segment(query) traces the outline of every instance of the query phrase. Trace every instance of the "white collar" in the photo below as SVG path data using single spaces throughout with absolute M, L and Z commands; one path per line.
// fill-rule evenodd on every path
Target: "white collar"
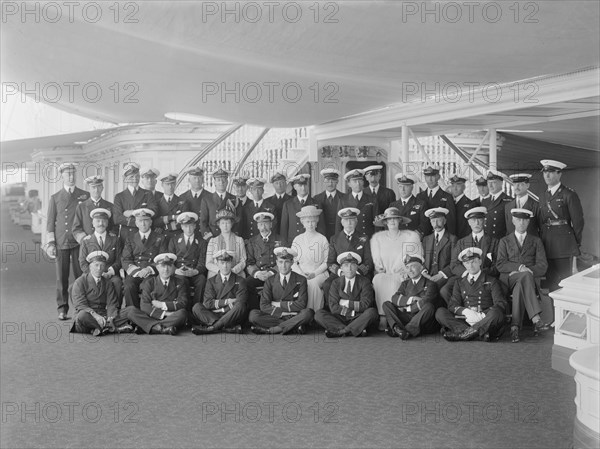
M 300 197 L 298 194 L 297 199 L 298 197 L 298 201 L 302 201 L 306 202 L 306 201 L 308 197 L 308 195 L 307 195 L 303 197 Z
M 502 191 L 499 192 L 495 194 L 491 194 L 490 196 L 492 197 L 492 201 L 496 201 L 498 198 L 502 193 Z
M 168 196 L 166 195 L 163 196 L 166 201 L 170 201 L 173 197 L 173 195 Z
M 96 277 L 92 275 L 93 278 L 96 284 L 98 284 L 101 278 L 102 277 L 96 278 Z
M 75 187 L 75 186 L 70 187 L 65 185 L 63 186 L 66 192 L 70 194 L 71 188 L 74 193 Z
M 336 193 L 336 190 L 332 191 L 333 192 L 326 191 L 326 194 L 327 198 L 331 197 L 335 197 Z
M 480 194 L 480 199 L 483 200 L 488 198 L 492 195 L 489 194 L 485 196 L 481 196 Z
M 464 195 L 464 193 L 463 193 L 457 197 L 454 198 L 454 202 L 456 203 L 461 200 Z
M 468 274 L 467 279 L 469 279 L 473 278 L 474 282 L 476 282 L 480 276 L 482 272 L 481 270 L 476 274 L 474 275 Z
M 428 196 L 430 191 L 431 192 L 431 196 L 435 196 L 440 188 L 440 187 L 438 184 L 436 187 L 432 189 L 428 188 Z
M 258 206 L 259 207 L 261 206 L 264 200 L 264 198 L 260 198 L 262 199 L 259 201 L 254 200 L 254 201 Z
M 289 282 L 290 276 L 290 274 L 291 272 L 284 275 L 280 273 L 280 281 L 286 280 L 286 282 Z
M 556 195 L 557 190 L 560 188 L 561 184 L 560 182 L 553 187 L 548 189 L 551 193 L 552 197 L 555 193 Z
M 400 197 L 399 201 L 402 203 L 407 203 L 413 196 L 412 194 L 406 198 L 404 198 Z
M 475 234 L 472 232 L 472 237 L 475 238 L 475 237 L 479 240 L 477 241 L 481 241 L 484 235 L 484 231 L 479 232 L 481 233 Z
M 362 191 L 358 193 L 353 192 L 351 193 L 353 197 L 359 200 L 361 200 L 362 199 L 363 191 Z
M 140 232 L 142 231 L 138 231 L 138 232 L 141 237 L 142 238 L 147 237 L 145 238 L 149 238 L 149 236 L 151 232 L 151 230 L 150 230 L 145 233 Z
M 105 230 L 104 233 L 100 234 L 96 232 L 94 232 L 96 239 L 101 238 L 102 238 L 105 242 L 107 233 Z
M 99 202 L 103 199 L 100 197 L 97 199 L 95 199 L 90 196 L 90 200 L 94 203 L 96 204 L 97 203 L 101 203 Z
M 344 288 L 344 290 L 348 281 L 350 284 L 351 290 L 353 289 L 356 277 L 356 276 L 350 279 L 344 277 L 345 281 Z
M 374 187 L 373 186 L 369 186 L 369 187 L 372 192 L 373 190 L 375 194 L 377 194 L 380 186 L 378 185 Z
M 226 276 L 221 273 L 220 273 L 223 284 L 224 283 L 226 282 L 225 277 Z M 227 280 L 231 277 L 232 273 L 231 271 L 227 276 Z
M 518 233 L 515 229 L 515 232 L 514 233 L 518 241 L 519 239 L 519 237 L 522 236 L 523 240 L 524 240 L 527 235 L 527 232 L 522 233 Z
M 138 188 L 139 190 L 139 187 L 134 187 L 130 185 L 128 185 L 127 188 L 133 195 Z
M 434 235 L 435 233 L 438 237 L 440 241 L 444 235 L 445 231 L 445 229 L 444 227 L 441 231 L 437 232 L 434 231 Z
M 417 284 L 421 279 L 422 276 L 419 276 L 419 277 L 415 279 L 411 279 L 411 281 L 414 283 L 412 284 Z

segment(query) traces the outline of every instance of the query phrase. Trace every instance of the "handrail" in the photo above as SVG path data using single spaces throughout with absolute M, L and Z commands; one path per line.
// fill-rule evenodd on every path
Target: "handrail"
M 192 167 L 198 163 L 211 151 L 215 148 L 221 143 L 244 125 L 242 124 L 234 124 L 233 126 L 212 142 L 203 149 L 181 169 L 178 176 L 175 188 L 177 188 L 183 180 L 184 175 L 188 168 Z
M 228 190 L 230 190 L 232 186 L 234 178 L 238 177 L 241 169 L 249 157 L 254 151 L 258 146 L 261 141 L 265 136 L 272 128 L 265 128 L 260 134 L 243 156 L 237 164 L 233 172 L 233 176 L 230 176 L 228 186 Z

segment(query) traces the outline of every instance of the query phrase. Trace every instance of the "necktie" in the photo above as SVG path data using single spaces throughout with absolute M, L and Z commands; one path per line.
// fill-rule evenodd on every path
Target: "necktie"
M 301 200 L 300 201 L 300 205 L 303 206 L 304 206 L 305 202 L 305 200 L 303 199 Z
M 432 194 L 432 190 L 429 190 L 429 199 L 432 199 L 433 195 Z
M 268 238 L 267 237 L 263 237 L 263 240 L 266 244 L 268 242 Z
M 225 285 L 228 281 L 228 277 L 226 276 L 224 277 L 223 278 L 223 282 Z
M 186 248 L 189 249 L 191 245 L 191 240 L 192 239 L 188 238 L 186 240 Z
M 347 240 L 350 241 L 351 239 L 351 235 L 346 234 Z
M 376 195 L 376 191 L 373 187 L 371 190 L 372 190 L 372 194 L 375 195 Z
M 479 244 L 479 240 L 477 236 L 474 236 L 474 244 L 477 245 Z
M 100 235 L 99 240 L 99 244 L 100 248 L 103 248 L 103 239 Z
M 350 293 L 351 295 L 351 283 L 348 279 L 346 282 L 345 293 L 349 295 Z
M 96 282 L 96 287 L 99 287 L 100 283 L 100 278 L 99 278 L 95 280 Z
M 474 284 L 474 279 L 471 275 L 469 278 L 469 284 L 472 285 Z
M 330 205 L 333 201 L 333 195 L 328 195 L 328 202 Z
M 193 194 L 193 198 L 196 199 L 198 199 L 198 195 L 197 194 Z
M 168 280 L 166 281 L 164 281 L 164 285 L 165 289 L 168 288 Z
M 258 202 L 255 202 L 254 204 L 256 209 L 260 208 L 259 207 L 259 206 Z
M 94 207 L 97 208 L 99 207 L 99 202 L 94 202 Z
M 287 285 L 287 278 L 284 276 L 282 280 L 282 286 L 284 290 L 286 289 Z
M 142 243 L 145 244 L 146 244 L 147 239 L 144 235 L 144 237 L 142 237 Z
M 358 196 L 359 195 L 354 195 L 354 198 L 357 203 L 359 201 Z
M 436 245 L 439 244 L 439 235 L 440 234 L 436 233 L 435 238 L 435 243 Z
M 407 203 L 407 202 L 403 200 L 402 202 L 402 206 L 405 207 Z

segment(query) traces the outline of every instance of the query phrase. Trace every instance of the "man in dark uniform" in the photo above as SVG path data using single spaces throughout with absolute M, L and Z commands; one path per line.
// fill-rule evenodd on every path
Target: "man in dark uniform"
M 273 232 L 278 235 L 282 235 L 281 226 L 282 212 L 284 203 L 290 199 L 292 196 L 286 193 L 287 185 L 286 177 L 283 173 L 277 172 L 271 176 L 270 181 L 275 190 L 275 194 L 268 198 L 275 207 L 275 219 L 273 225 Z
M 533 217 L 533 213 L 527 209 L 514 208 L 510 211 L 513 218 L 514 232 L 506 236 L 499 241 L 497 268 L 500 274 L 500 279 L 508 288 L 512 295 L 512 315 L 511 336 L 512 342 L 520 341 L 519 333 L 523 317 L 525 310 L 534 324 L 534 331 L 536 335 L 549 327 L 540 317 L 542 310 L 538 296 L 541 276 L 545 274 L 548 266 L 542 242 L 540 238 L 527 232 L 529 222 Z
M 297 193 L 297 196 L 292 197 L 284 203 L 281 218 L 281 235 L 287 244 L 291 244 L 296 236 L 304 232 L 304 227 L 301 223 L 300 219 L 296 214 L 301 211 L 302 207 L 310 205 L 318 206 L 315 200 L 309 195 L 309 184 L 310 174 L 299 174 L 289 179 Z M 317 227 L 317 231 L 323 235 L 325 232 L 325 223 L 321 213 Z
M 177 216 L 177 222 L 182 230 L 179 234 L 170 239 L 167 245 L 167 252 L 175 254 L 177 258 L 175 262 L 175 277 L 183 279 L 188 290 L 188 312 L 191 312 L 193 305 L 203 302 L 203 294 L 207 278 L 206 255 L 208 243 L 203 239 L 197 236 L 195 232 L 198 220 L 198 216 L 192 212 L 184 212 Z M 191 295 L 191 286 L 194 286 L 194 296 Z
M 478 206 L 481 206 L 483 201 L 488 199 L 490 195 L 489 192 L 488 184 L 487 183 L 487 179 L 481 176 L 475 181 L 476 185 L 479 195 L 474 201 L 476 201 Z
M 538 218 L 538 222 L 548 261 L 548 269 L 546 274 L 548 286 L 551 292 L 556 290 L 563 279 L 572 275 L 572 258 L 580 254 L 580 249 L 584 224 L 583 212 L 580 200 L 576 192 L 561 184 L 562 170 L 567 166 L 559 161 L 549 160 L 541 160 L 543 176 L 548 188 L 541 197 Z
M 47 238 L 46 251 L 49 257 L 56 259 L 57 286 L 57 298 L 58 320 L 66 320 L 69 308 L 69 275 L 71 269 L 76 280 L 82 273 L 79 263 L 79 246 L 72 233 L 73 224 L 76 210 L 78 206 L 89 198 L 89 193 L 75 186 L 76 178 L 76 168 L 74 163 L 64 163 L 59 166 L 59 171 L 63 179 L 63 187 L 50 197 L 47 215 Z
M 247 185 L 248 178 L 244 176 L 238 176 L 232 180 L 233 193 L 236 197 L 238 201 L 238 207 L 244 207 L 249 199 L 247 195 L 248 187 L 248 183 Z
M 141 187 L 149 191 L 152 195 L 156 204 L 157 204 L 164 194 L 161 192 L 156 190 L 156 185 L 161 172 L 155 168 L 147 168 L 140 171 L 141 179 L 140 181 Z
M 458 257 L 461 252 L 467 248 L 474 247 L 480 248 L 484 254 L 480 264 L 484 273 L 489 274 L 494 277 L 498 277 L 498 272 L 496 266 L 498 240 L 488 235 L 484 231 L 484 225 L 487 212 L 485 208 L 480 206 L 467 211 L 465 215 L 468 221 L 472 231 L 469 235 L 457 241 L 452 250 L 451 261 L 451 268 L 453 276 L 449 278 L 446 284 L 441 288 L 440 293 L 441 297 L 448 303 L 453 292 L 454 284 L 460 279 L 466 275 L 467 271 L 461 262 Z
M 150 191 L 139 187 L 140 177 L 139 168 L 139 164 L 132 162 L 124 164 L 124 182 L 127 186 L 123 191 L 116 194 L 114 200 L 113 219 L 116 225 L 120 226 L 119 235 L 123 244 L 129 236 L 137 233 L 136 219 L 132 212 L 141 209 L 150 209 L 155 215 L 157 211 L 157 205 L 154 197 Z
M 450 189 L 453 197 L 456 214 L 456 237 L 459 239 L 468 235 L 472 231 L 464 215 L 465 212 L 479 205 L 476 201 L 467 197 L 464 193 L 466 186 L 466 179 L 455 175 L 450 180 L 451 185 Z
M 277 263 L 274 250 L 279 247 L 284 247 L 285 245 L 280 236 L 273 233 L 272 230 L 274 218 L 274 214 L 270 212 L 256 212 L 253 217 L 259 233 L 246 242 L 246 270 L 248 274 L 246 281 L 248 292 L 248 310 L 260 309 L 260 299 L 256 289 L 263 286 L 265 281 L 278 273 Z
M 242 333 L 242 324 L 246 316 L 247 294 L 245 279 L 231 271 L 233 262 L 233 252 L 224 249 L 216 252 L 214 256 L 220 271 L 208 280 L 203 302 L 195 304 L 192 310 L 192 320 L 200 324 L 192 327 L 192 332 L 196 335 L 215 333 L 221 331 L 228 333 Z
M 465 249 L 457 256 L 465 268 L 468 275 L 460 279 L 454 286 L 452 297 L 447 308 L 441 306 L 436 312 L 436 319 L 442 325 L 444 338 L 449 341 L 467 341 L 480 337 L 485 341 L 496 341 L 501 336 L 504 329 L 506 300 L 501 288 L 499 280 L 481 270 L 481 260 L 483 256 L 481 248 L 474 247 Z
M 446 217 L 447 222 L 446 226 L 451 235 L 456 235 L 456 212 L 453 198 L 451 194 L 442 190 L 438 183 L 440 178 L 439 170 L 430 166 L 424 169 L 423 174 L 428 188 L 417 195 L 417 199 L 422 200 L 425 204 L 426 210 L 438 207 L 443 207 L 449 211 Z M 424 235 L 429 235 L 432 231 L 430 223 L 426 220 L 424 223 Z
M 153 258 L 157 275 L 146 278 L 142 284 L 142 296 L 139 309 L 131 306 L 126 308 L 127 317 L 143 331 L 148 334 L 156 334 L 177 335 L 180 329 L 184 327 L 188 317 L 187 310 L 187 291 L 184 281 L 174 276 L 176 255 L 170 253 L 162 253 Z
M 324 191 L 314 196 L 319 208 L 323 210 L 323 219 L 325 223 L 325 237 L 329 240 L 335 233 L 337 214 L 340 208 L 341 203 L 342 193 L 336 188 L 339 180 L 339 171 L 332 168 L 322 169 L 320 172 L 324 179 L 325 189 Z
M 112 219 L 113 205 L 111 202 L 104 200 L 101 196 L 104 188 L 103 183 L 103 178 L 98 176 L 93 176 L 85 179 L 90 191 L 90 197 L 77 206 L 74 219 L 72 232 L 75 239 L 79 244 L 86 235 L 92 234 L 94 230 L 90 216 L 90 212 L 95 209 L 102 208 L 110 211 L 111 213 L 107 227 L 108 231 L 118 231 L 115 227 Z
M 201 207 L 202 201 L 208 198 L 212 194 L 203 188 L 204 182 L 204 171 L 202 167 L 196 166 L 188 170 L 188 178 L 190 186 L 190 189 L 183 193 L 179 198 L 187 202 L 187 210 L 195 213 L 199 218 L 201 215 Z M 196 233 L 202 238 L 200 230 L 200 226 L 197 226 Z
M 393 190 L 380 185 L 381 177 L 381 171 L 384 166 L 378 165 L 372 165 L 364 168 L 365 179 L 368 181 L 369 185 L 368 189 L 369 193 L 377 199 L 377 211 L 383 211 L 389 207 L 396 200 L 396 196 Z
M 379 212 L 377 208 L 377 199 L 368 193 L 363 191 L 364 183 L 364 170 L 356 169 L 346 173 L 344 177 L 352 191 L 342 197 L 340 209 L 351 207 L 360 210 L 356 232 L 360 234 L 364 234 L 371 238 L 375 231 L 374 222 L 375 218 Z M 341 219 L 338 215 L 336 223 L 336 234 L 342 231 Z
M 341 268 L 343 275 L 334 280 L 330 288 L 328 300 L 329 310 L 321 309 L 316 312 L 315 321 L 325 329 L 326 338 L 338 338 L 351 334 L 356 337 L 367 336 L 366 328 L 378 322 L 378 313 L 375 307 L 374 291 L 370 280 L 363 276 L 357 276 L 358 267 L 362 261 L 361 257 L 353 252 L 346 252 L 339 255 L 337 261 Z
M 383 308 L 388 324 L 385 332 L 391 337 L 399 337 L 403 340 L 418 336 L 422 333 L 433 333 L 439 331 L 439 325 L 435 319 L 435 312 L 439 304 L 438 285 L 422 276 L 424 260 L 418 255 L 407 255 L 404 262 L 408 270 L 409 279 L 403 281 L 398 290 L 389 301 L 383 302 Z
M 116 233 L 114 233 L 106 230 L 109 222 L 111 213 L 108 209 L 99 208 L 91 211 L 90 215 L 92 222 L 93 232 L 82 239 L 80 248 L 79 261 L 83 273 L 87 274 L 89 271 L 89 265 L 87 261 L 88 255 L 95 251 L 102 251 L 107 254 L 106 267 L 106 272 L 102 273 L 102 277 L 111 281 L 118 303 L 116 308 L 120 309 L 123 295 L 122 290 L 123 284 L 120 275 L 122 246 L 121 242 Z
M 452 259 L 452 250 L 457 241 L 456 237 L 448 232 L 445 228 L 448 210 L 444 208 L 434 208 L 426 211 L 425 214 L 430 221 L 433 229 L 432 233 L 424 237 L 423 242 L 423 247 L 425 256 L 424 265 L 426 272 L 424 276 L 435 283 L 439 289 L 443 287 L 452 275 L 451 265 Z
M 512 198 L 505 194 L 502 190 L 505 175 L 499 172 L 494 170 L 489 170 L 487 176 L 487 180 L 490 193 L 489 197 L 481 202 L 481 206 L 486 207 L 487 213 L 485 224 L 485 233 L 493 238 L 500 239 L 506 235 L 505 209 L 507 204 L 511 202 Z
M 369 239 L 367 235 L 356 232 L 360 211 L 355 208 L 344 208 L 338 212 L 343 228 L 344 229 L 330 239 L 330 243 L 327 263 L 329 272 L 329 278 L 323 283 L 322 287 L 324 298 L 328 298 L 330 286 L 341 274 L 341 268 L 337 262 L 338 256 L 343 253 L 350 252 L 356 253 L 361 257 L 362 261 L 358 268 L 358 274 L 365 276 L 370 280 L 372 279 L 374 266 L 372 258 Z
M 72 294 L 73 303 L 76 311 L 71 332 L 86 333 L 92 333 L 95 337 L 111 332 L 128 333 L 133 332 L 133 328 L 129 323 L 127 316 L 119 314 L 119 302 L 111 282 L 102 276 L 106 271 L 106 266 L 109 255 L 103 251 L 93 251 L 87 255 L 86 260 L 89 267 L 89 271 L 77 279 L 73 285 Z
M 529 174 L 520 173 L 520 174 L 509 175 L 513 183 L 513 190 L 515 194 L 515 198 L 505 206 L 505 220 L 507 232 L 507 236 L 511 234 L 515 231 L 515 227 L 513 223 L 513 215 L 511 214 L 511 210 L 516 208 L 521 209 L 529 209 L 533 214 L 534 219 L 529 220 L 529 226 L 527 230 L 527 233 L 532 235 L 539 236 L 539 231 L 537 219 L 539 208 L 539 202 L 537 201 L 528 194 L 531 175 Z
M 140 285 L 146 278 L 151 277 L 157 274 L 156 268 L 152 264 L 153 259 L 165 249 L 168 239 L 154 231 L 151 230 L 152 219 L 154 212 L 149 209 L 144 208 L 133 211 L 133 215 L 138 231 L 134 234 L 130 234 L 125 243 L 122 254 L 122 267 L 125 271 L 127 275 L 124 281 L 124 295 L 126 306 L 140 307 L 140 302 L 139 291 Z
M 153 225 L 154 229 L 161 229 L 163 234 L 169 238 L 173 238 L 182 230 L 177 221 L 177 217 L 182 213 L 187 211 L 188 205 L 186 201 L 174 193 L 177 180 L 177 173 L 170 173 L 161 178 L 161 184 L 164 192 L 158 200 L 157 213 L 153 219 Z
M 298 256 L 294 249 L 285 247 L 279 247 L 274 250 L 277 260 L 278 274 L 270 277 L 265 281 L 260 303 L 260 310 L 251 310 L 249 317 L 252 332 L 258 334 L 285 334 L 294 330 L 301 335 L 305 332 L 305 328 L 312 320 L 314 316 L 312 309 L 306 307 L 308 303 L 307 282 L 306 278 L 292 271 L 293 259 Z
M 220 234 L 220 230 L 216 222 L 216 212 L 226 208 L 235 213 L 237 208 L 237 200 L 235 196 L 226 191 L 228 183 L 229 173 L 221 167 L 212 173 L 215 188 L 215 192 L 210 194 L 202 200 L 199 217 L 200 223 L 200 231 L 203 238 L 207 240 Z M 234 232 L 236 231 L 234 226 Z
M 390 207 L 394 207 L 398 209 L 401 215 L 405 217 L 410 218 L 410 222 L 406 223 L 401 223 L 399 226 L 400 229 L 406 229 L 416 231 L 423 237 L 426 229 L 424 224 L 427 219 L 424 214 L 426 209 L 426 205 L 424 201 L 418 199 L 412 194 L 414 186 L 414 180 L 402 174 L 397 174 L 395 178 L 399 186 L 399 199 L 391 203 Z
M 275 205 L 268 199 L 263 199 L 265 180 L 261 178 L 251 178 L 246 182 L 249 188 L 253 199 L 247 201 L 245 206 L 242 209 L 240 236 L 245 240 L 251 239 L 259 234 L 259 231 L 254 216 L 259 212 L 268 212 L 274 215 L 275 211 Z

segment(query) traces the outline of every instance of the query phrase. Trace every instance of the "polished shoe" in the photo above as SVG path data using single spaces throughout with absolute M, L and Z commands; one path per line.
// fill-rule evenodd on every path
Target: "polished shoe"
M 133 333 L 135 330 L 133 326 L 129 324 L 125 324 L 117 328 L 116 331 L 118 333 Z
M 396 331 L 401 339 L 405 341 L 412 337 L 411 336 L 411 335 L 407 330 L 403 329 L 398 329 Z
M 307 332 L 306 331 L 303 325 L 299 325 L 295 330 L 295 332 L 299 335 L 303 335 Z
M 271 334 L 270 330 L 267 328 L 266 328 L 259 326 L 251 326 L 251 332 L 253 332 L 255 334 Z
M 242 326 L 241 325 L 237 325 L 230 328 L 223 328 L 223 332 L 233 334 L 242 334 L 243 332 Z
M 64 313 L 62 312 L 58 314 L 58 319 L 64 321 L 64 320 L 68 320 L 71 318 L 69 317 Z
M 399 336 L 394 330 L 394 329 L 388 327 L 385 329 L 385 333 L 390 337 L 395 338 Z
M 341 338 L 345 336 L 346 334 L 340 331 L 333 331 L 325 330 L 325 334 L 326 338 Z
M 106 334 L 107 332 L 108 334 L 108 329 L 106 328 L 98 329 L 100 328 L 96 328 L 91 332 L 94 337 L 98 337 Z
M 216 332 L 216 329 L 212 326 L 192 326 L 191 330 L 194 335 L 199 335 L 210 334 Z
M 542 332 L 549 329 L 550 327 L 549 325 L 545 323 L 541 320 L 538 320 L 534 325 L 534 336 L 537 336 Z
M 520 341 L 519 332 L 519 328 L 517 327 L 512 327 L 510 333 L 511 337 L 511 341 L 514 343 L 516 343 Z
M 168 327 L 162 327 L 160 334 L 161 332 L 161 334 L 174 336 L 178 334 L 178 330 L 176 326 L 170 326 Z
M 461 341 L 460 335 L 462 334 L 460 333 L 450 331 L 446 331 L 442 333 L 443 337 L 448 341 L 454 342 L 457 341 Z
M 478 335 L 478 329 L 471 327 L 470 327 L 462 331 L 459 335 L 459 339 L 462 341 L 469 341 L 475 339 Z
M 363 330 L 357 335 L 355 336 L 358 337 L 367 337 L 368 335 L 367 330 L 365 329 Z
M 133 332 L 138 335 L 142 335 L 146 333 L 145 332 L 140 326 L 134 326 Z

